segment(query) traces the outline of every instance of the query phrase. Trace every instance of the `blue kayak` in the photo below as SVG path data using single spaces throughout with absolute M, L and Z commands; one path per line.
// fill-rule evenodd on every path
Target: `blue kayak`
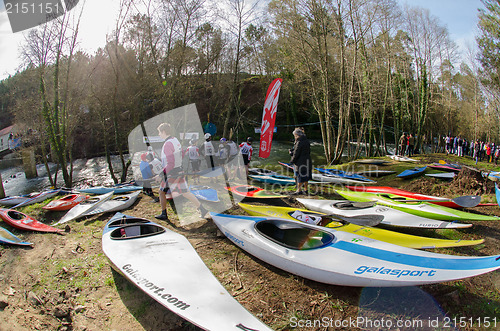
M 94 194 L 100 195 L 112 192 L 115 194 L 119 194 L 126 193 L 138 190 L 142 190 L 143 188 L 142 186 L 130 185 L 117 185 L 119 186 L 114 186 L 110 187 L 100 186 L 92 187 L 84 189 L 77 189 L 77 191 L 81 193 Z
M 397 175 L 396 177 L 405 179 L 412 178 L 422 175 L 425 171 L 427 167 L 425 165 L 424 167 L 418 168 L 418 167 L 411 169 L 406 170 Z
M 328 174 L 330 175 L 334 175 L 342 178 L 355 180 L 367 182 L 374 182 L 374 181 L 361 175 L 352 173 L 348 173 L 344 171 L 337 169 L 318 168 L 314 168 L 317 170 L 322 173 Z
M 251 179 L 266 183 L 272 184 L 287 185 L 295 185 L 295 179 L 291 177 L 287 176 L 279 175 L 248 175 Z
M 19 245 L 24 246 L 32 246 L 33 244 L 22 240 L 7 230 L 1 227 L 0 228 L 0 243 L 11 244 Z
M 220 201 L 218 197 L 217 190 L 214 189 L 207 186 L 198 185 L 194 185 L 189 187 L 191 192 L 192 193 L 200 200 L 211 202 L 218 202 Z

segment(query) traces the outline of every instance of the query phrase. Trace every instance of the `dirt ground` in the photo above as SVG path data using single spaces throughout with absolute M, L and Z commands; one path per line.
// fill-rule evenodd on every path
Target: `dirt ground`
M 209 220 L 201 220 L 187 229 L 170 222 L 157 222 L 186 236 L 204 261 L 227 290 L 246 308 L 274 330 L 416 330 L 463 330 L 500 329 L 500 271 L 459 281 L 418 287 L 390 288 L 355 288 L 322 284 L 293 275 L 260 261 L 241 250 L 224 237 L 218 236 L 215 225 Z M 112 270 L 101 248 L 102 227 L 112 215 L 105 214 L 69 223 L 71 230 L 63 235 L 44 233 L 27 233 L 4 226 L 24 239 L 34 243 L 34 248 L 24 248 L 4 245 L 0 247 L 0 330 L 198 330 L 139 290 L 122 276 Z M 452 197 L 468 194 L 484 195 L 485 199 L 494 202 L 494 184 L 466 171 L 459 174 L 451 183 L 423 177 L 412 181 L 397 180 L 394 175 L 379 179 L 379 184 L 403 188 L 429 194 Z M 440 238 L 485 239 L 485 243 L 477 246 L 432 250 L 441 253 L 473 256 L 500 255 L 500 222 L 474 222 L 474 227 L 463 230 L 398 230 L 406 233 Z M 161 206 L 142 194 L 138 202 L 124 213 L 153 220 Z M 37 218 L 49 224 L 61 217 L 61 213 L 47 213 L 35 208 L 31 210 Z M 500 207 L 475 207 L 469 211 L 500 216 Z M 284 198 L 279 203 L 285 205 L 297 205 L 292 198 Z M 228 212 L 245 214 L 235 207 Z M 383 168 L 401 167 L 400 163 Z M 421 162 L 432 162 L 428 157 Z

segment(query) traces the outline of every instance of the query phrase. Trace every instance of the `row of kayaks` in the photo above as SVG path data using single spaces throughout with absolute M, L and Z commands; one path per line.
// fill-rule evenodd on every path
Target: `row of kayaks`
M 96 215 L 103 213 L 120 211 L 129 208 L 137 199 L 140 193 L 136 186 L 132 185 L 123 185 L 117 190 L 108 190 L 108 193 L 95 196 L 89 196 L 81 192 L 68 194 L 61 198 L 51 201 L 42 208 L 48 211 L 66 211 L 62 218 L 52 226 L 38 221 L 32 217 L 14 209 L 18 207 L 34 203 L 38 203 L 62 193 L 67 192 L 67 190 L 49 190 L 24 196 L 5 198 L 6 206 L 11 205 L 11 208 L 0 208 L 0 218 L 9 225 L 20 230 L 41 232 L 60 233 L 65 231 L 54 226 L 56 226 L 81 217 Z M 25 246 L 33 244 L 21 239 L 6 229 L 0 227 L 0 243 Z M 100 188 L 97 188 L 97 192 L 100 192 Z M 119 192 L 127 192 L 122 194 Z
M 297 199 L 305 208 L 239 203 L 239 207 L 250 216 L 240 215 L 210 214 L 216 225 L 234 244 L 267 263 L 302 277 L 329 284 L 351 286 L 409 286 L 443 282 L 470 277 L 492 271 L 500 268 L 500 256 L 474 257 L 456 256 L 423 251 L 417 249 L 479 245 L 484 239 L 459 240 L 432 238 L 406 234 L 372 226 L 379 223 L 393 227 L 431 228 L 438 229 L 458 229 L 472 226 L 468 221 L 499 221 L 498 217 L 467 212 L 449 207 L 461 207 L 452 200 L 423 195 L 386 187 L 375 187 L 375 192 L 356 191 L 354 186 L 351 190 L 336 190 L 346 200 Z M 474 201 L 475 206 L 480 202 Z

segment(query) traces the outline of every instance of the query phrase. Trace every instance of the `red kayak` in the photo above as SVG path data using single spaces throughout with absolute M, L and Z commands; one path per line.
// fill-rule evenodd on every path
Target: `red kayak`
M 44 209 L 54 211 L 65 211 L 70 209 L 87 199 L 88 199 L 88 196 L 79 194 L 72 194 L 64 197 L 60 199 L 54 200 L 47 204 L 46 206 L 42 207 Z
M 408 198 L 420 200 L 431 200 L 444 199 L 441 197 L 439 197 L 421 194 L 399 189 L 385 186 L 347 186 L 348 189 L 354 191 L 363 192 L 378 193 L 393 194 L 401 196 Z M 431 203 L 451 208 L 464 208 L 452 201 L 428 201 Z M 479 204 L 476 206 L 491 206 L 496 204 L 484 203 L 486 204 Z
M 8 224 L 16 228 L 23 230 L 43 232 L 61 232 L 64 230 L 55 228 L 40 222 L 25 214 L 11 209 L 6 209 L 0 208 L 0 218 L 4 220 Z
M 237 186 L 226 187 L 226 189 L 239 196 L 250 198 L 280 198 L 285 197 L 287 196 L 277 194 L 272 192 L 270 192 L 258 187 L 250 185 L 235 185 Z

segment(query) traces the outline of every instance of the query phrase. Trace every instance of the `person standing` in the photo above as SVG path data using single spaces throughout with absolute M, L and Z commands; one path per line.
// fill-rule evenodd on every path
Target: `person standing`
M 294 144 L 293 149 L 290 150 L 291 158 L 290 163 L 294 165 L 294 169 L 296 180 L 297 190 L 292 195 L 308 194 L 308 182 L 312 176 L 312 161 L 310 153 L 310 143 L 302 129 L 296 128 L 293 132 L 295 140 Z
M 407 143 L 407 137 L 405 132 L 403 132 L 403 133 L 399 140 L 399 146 L 400 146 L 399 150 L 399 154 L 400 156 L 404 156 L 405 150 Z
M 253 149 L 252 145 L 253 139 L 252 137 L 248 137 L 247 140 L 239 145 L 241 155 L 242 155 L 244 166 L 245 166 L 246 176 L 248 176 L 249 165 L 253 153 Z
M 228 162 L 229 152 L 229 146 L 227 146 L 227 142 L 226 138 L 221 138 L 220 141 L 220 143 L 218 147 L 218 159 L 219 165 L 223 166 Z
M 214 158 L 216 154 L 215 148 L 213 145 L 212 141 L 212 137 L 210 133 L 206 133 L 204 137 L 205 137 L 205 141 L 201 147 L 201 151 L 205 158 L 207 164 L 207 168 L 212 170 L 216 167 L 215 166 Z
M 186 149 L 186 153 L 188 154 L 189 161 L 189 165 L 191 165 L 191 167 L 193 174 L 193 178 L 196 183 L 200 182 L 199 181 L 197 173 L 200 171 L 200 162 L 201 164 L 199 149 L 197 145 L 196 147 L 196 140 L 192 139 L 190 142 L 190 146 Z M 188 171 L 189 173 L 189 169 L 188 167 Z
M 200 213 L 200 217 L 205 217 L 207 211 L 190 191 L 187 184 L 182 167 L 182 147 L 178 139 L 172 136 L 172 131 L 171 126 L 167 123 L 161 123 L 158 127 L 159 136 L 165 140 L 161 151 L 161 161 L 163 166 L 163 170 L 160 174 L 156 176 L 156 181 L 160 183 L 160 187 L 159 194 L 162 211 L 160 215 L 154 217 L 160 220 L 168 220 L 168 217 L 166 209 L 167 203 L 167 195 L 171 196 L 174 191 L 175 191 L 193 203 Z
M 142 182 L 143 189 L 143 193 L 153 198 L 156 203 L 158 198 L 154 197 L 154 194 L 151 186 L 151 182 L 153 181 L 154 174 L 152 170 L 152 167 L 150 163 L 153 159 L 152 155 L 148 153 L 145 153 L 141 154 L 141 161 L 139 165 L 139 168 L 142 176 L 143 184 Z

